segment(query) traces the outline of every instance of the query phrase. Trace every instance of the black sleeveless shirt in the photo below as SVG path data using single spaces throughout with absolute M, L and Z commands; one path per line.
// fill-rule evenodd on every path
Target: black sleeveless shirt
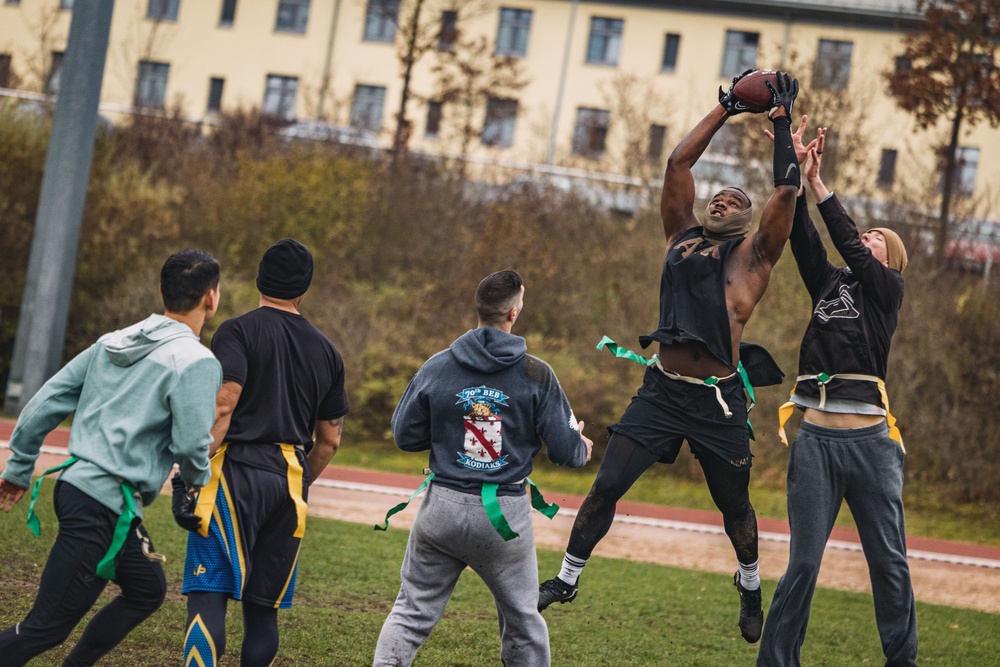
M 733 369 L 731 329 L 726 304 L 726 269 L 729 258 L 744 238 L 734 239 L 716 246 L 703 238 L 703 227 L 695 226 L 682 233 L 668 250 L 662 270 L 660 290 L 660 316 L 657 330 L 638 339 L 644 349 L 655 341 L 665 344 L 702 342 L 713 355 Z

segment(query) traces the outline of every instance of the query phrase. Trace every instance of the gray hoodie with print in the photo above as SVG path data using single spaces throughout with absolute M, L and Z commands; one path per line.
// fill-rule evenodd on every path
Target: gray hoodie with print
M 551 367 L 540 359 L 526 353 L 524 338 L 487 326 L 466 332 L 447 349 L 431 357 L 411 380 L 392 417 L 392 430 L 397 446 L 404 451 L 430 451 L 430 466 L 436 480 L 451 486 L 475 491 L 485 482 L 509 485 L 519 485 L 532 469 L 532 460 L 545 442 L 549 459 L 560 465 L 582 467 L 586 462 L 586 449 L 568 401 Z

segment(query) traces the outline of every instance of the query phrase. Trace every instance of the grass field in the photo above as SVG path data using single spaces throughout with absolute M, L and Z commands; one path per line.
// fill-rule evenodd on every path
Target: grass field
M 688 667 L 733 667 L 754 665 L 757 648 L 742 641 L 737 630 L 738 598 L 727 576 L 629 562 L 595 558 L 585 573 L 579 600 L 547 611 L 555 667 L 674 665 Z M 398 571 L 405 547 L 406 531 L 373 532 L 371 527 L 311 518 L 303 549 L 295 608 L 279 615 L 283 643 L 275 666 L 369 666 L 378 633 L 398 589 Z M 166 498 L 147 509 L 147 526 L 159 551 L 167 555 L 168 600 L 162 609 L 139 628 L 101 664 L 132 666 L 180 665 L 185 617 L 184 598 L 179 594 L 185 533 L 173 525 Z M 489 592 L 474 574 L 465 572 L 442 620 L 414 663 L 418 667 L 499 665 L 496 614 Z M 814 666 L 882 665 L 883 661 L 869 596 L 820 589 L 815 595 L 810 630 L 803 652 L 803 664 Z M 1000 615 L 917 603 L 921 666 L 984 667 L 995 664 L 1000 653 Z M 0 628 L 16 623 L 28 609 L 57 525 L 51 507 L 51 483 L 47 481 L 38 505 L 43 526 L 42 538 L 33 538 L 24 525 L 26 502 L 2 518 L 4 530 L 0 535 L 0 601 Z M 229 651 L 221 664 L 235 667 L 241 634 L 238 603 L 229 616 Z M 59 665 L 79 629 L 69 642 L 29 663 L 34 666 Z M 543 573 L 557 570 L 561 554 L 542 550 L 538 556 Z M 770 600 L 776 581 L 764 581 L 765 602 Z

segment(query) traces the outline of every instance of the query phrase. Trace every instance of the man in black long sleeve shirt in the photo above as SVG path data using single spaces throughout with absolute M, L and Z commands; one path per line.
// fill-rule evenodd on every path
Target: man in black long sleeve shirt
M 796 136 L 796 148 L 805 154 L 804 172 L 835 247 L 848 265 L 840 269 L 829 263 L 822 241 L 808 215 L 805 194 L 799 195 L 790 241 L 800 273 L 813 301 L 813 313 L 800 349 L 799 374 L 791 400 L 782 410 L 782 426 L 795 405 L 804 410 L 803 422 L 790 451 L 787 488 L 791 536 L 789 568 L 779 582 L 765 625 L 757 661 L 758 667 L 800 666 L 799 652 L 805 637 L 810 605 L 824 548 L 844 499 L 852 511 L 869 566 L 877 623 L 887 667 L 916 666 L 917 638 L 915 606 L 906 557 L 905 532 L 902 497 L 904 449 L 889 408 L 885 384 L 889 350 L 903 296 L 902 272 L 908 260 L 901 240 L 893 231 L 879 227 L 859 235 L 856 225 L 818 175 L 826 130 L 820 129 L 818 140 L 807 149 Z

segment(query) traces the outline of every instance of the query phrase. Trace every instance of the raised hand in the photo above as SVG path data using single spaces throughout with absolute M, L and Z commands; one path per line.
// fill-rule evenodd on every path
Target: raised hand
M 803 115 L 800 120 L 800 124 L 795 132 L 791 134 L 797 161 L 802 165 L 806 157 L 809 147 L 815 143 L 816 139 L 804 146 L 802 139 L 807 125 L 807 116 Z M 764 132 L 766 136 L 773 141 L 774 137 L 773 133 L 765 128 Z
M 768 118 L 773 119 L 784 116 L 791 116 L 793 105 L 799 91 L 799 85 L 797 79 L 793 79 L 787 72 L 779 72 L 777 75 L 777 88 L 768 79 L 765 83 L 772 93 L 772 103 L 770 111 L 768 111 Z M 783 108 L 785 113 L 780 113 Z
M 829 196 L 830 192 L 823 182 L 820 173 L 823 149 L 825 144 L 826 128 L 820 128 L 817 133 L 817 137 L 814 141 L 810 143 L 806 161 L 803 167 L 803 174 L 818 202 Z
M 761 113 L 761 111 L 756 111 L 749 108 L 745 103 L 734 96 L 733 91 L 736 84 L 740 79 L 757 70 L 752 68 L 746 70 L 740 75 L 733 77 L 732 82 L 727 92 L 723 92 L 722 86 L 719 89 L 719 102 L 730 116 L 742 113 Z

